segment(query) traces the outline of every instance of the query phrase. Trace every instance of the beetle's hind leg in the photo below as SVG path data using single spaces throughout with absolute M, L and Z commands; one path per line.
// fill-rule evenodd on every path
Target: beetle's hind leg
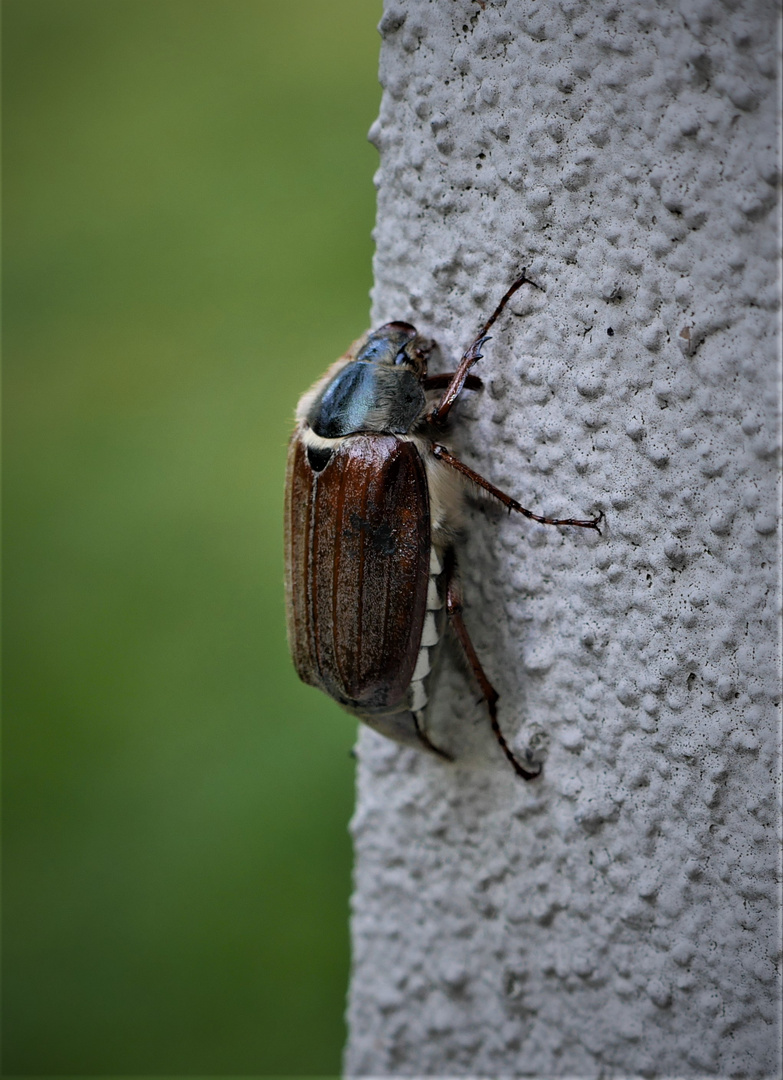
M 601 534 L 600 524 L 604 518 L 603 510 L 595 517 L 587 519 L 555 519 L 535 514 L 492 484 L 453 455 L 441 444 L 433 443 L 432 452 L 435 458 L 460 473 L 500 502 L 508 509 L 518 512 L 527 518 L 542 524 L 561 526 L 573 526 L 592 529 Z
M 420 741 L 426 749 L 445 760 L 452 762 L 454 760 L 453 756 L 432 743 L 425 731 L 423 725 L 424 715 L 422 710 L 416 712 L 412 712 L 416 732 Z
M 462 601 L 453 556 L 447 568 L 446 599 L 447 615 L 459 641 L 469 665 L 478 683 L 487 706 L 492 730 L 504 754 L 518 775 L 527 782 L 534 779 L 541 773 L 541 766 L 528 768 L 521 764 L 511 750 L 500 728 L 497 716 L 497 707 L 498 695 L 485 673 L 470 639 L 462 617 Z

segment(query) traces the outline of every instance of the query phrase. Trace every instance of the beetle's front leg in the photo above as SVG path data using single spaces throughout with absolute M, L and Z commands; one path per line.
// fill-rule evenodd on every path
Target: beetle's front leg
M 501 299 L 497 306 L 463 355 L 457 369 L 452 375 L 442 398 L 429 414 L 427 418 L 430 423 L 439 426 L 443 424 L 462 390 L 467 384 L 471 367 L 482 357 L 481 348 L 488 338 L 488 332 L 505 308 L 511 298 L 523 284 L 529 284 L 540 289 L 538 285 L 526 276 L 526 270 L 523 269 L 520 277 L 515 280 Z
M 510 496 L 503 492 L 462 462 L 452 454 L 441 444 L 433 443 L 432 452 L 437 459 L 460 473 L 502 503 L 506 508 L 520 513 L 527 518 L 542 524 L 565 526 L 574 526 L 592 529 L 601 534 L 600 524 L 604 517 L 603 511 L 593 518 L 587 519 L 555 519 L 538 515 L 524 507 Z
M 462 618 L 462 602 L 459 584 L 456 574 L 456 564 L 452 553 L 446 567 L 446 607 L 448 617 L 463 650 L 468 663 L 478 683 L 487 706 L 492 730 L 504 754 L 518 775 L 527 782 L 534 779 L 541 773 L 541 766 L 534 770 L 525 768 L 517 759 L 511 750 L 500 728 L 497 716 L 497 707 L 498 695 L 485 673 L 473 646 Z

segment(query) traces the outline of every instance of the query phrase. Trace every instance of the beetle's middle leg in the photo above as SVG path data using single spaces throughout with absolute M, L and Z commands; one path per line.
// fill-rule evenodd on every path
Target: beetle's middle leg
M 451 383 L 455 377 L 455 372 L 441 373 L 425 377 L 422 382 L 422 386 L 425 391 L 440 389 L 446 389 Z M 478 391 L 483 389 L 483 381 L 477 376 L 469 374 L 465 377 L 464 389 Z
M 470 639 L 462 617 L 462 603 L 453 554 L 447 566 L 446 605 L 449 620 L 456 634 L 469 665 L 478 683 L 487 706 L 492 730 L 503 752 L 517 774 L 526 781 L 534 780 L 542 771 L 540 766 L 534 771 L 525 768 L 517 759 L 511 750 L 500 728 L 497 716 L 497 707 L 498 695 L 483 669 Z
M 510 496 L 503 492 L 462 462 L 440 444 L 432 443 L 432 454 L 439 460 L 459 472 L 499 501 L 508 509 L 518 512 L 527 518 L 542 524 L 565 526 L 574 526 L 592 529 L 601 534 L 600 524 L 604 517 L 603 512 L 590 519 L 555 519 L 538 515 L 524 507 Z

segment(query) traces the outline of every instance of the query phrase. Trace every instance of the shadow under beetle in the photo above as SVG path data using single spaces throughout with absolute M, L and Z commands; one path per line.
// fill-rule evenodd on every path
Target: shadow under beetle
M 599 529 L 602 514 L 588 519 L 554 519 L 536 515 L 459 461 L 438 439 L 452 407 L 465 389 L 481 389 L 481 381 L 470 374 L 490 329 L 516 291 L 530 281 L 522 271 L 450 374 L 427 376 L 427 356 L 431 346 L 408 322 L 389 322 L 356 342 L 300 399 L 288 454 L 285 515 L 286 594 L 289 644 L 298 675 L 385 736 L 450 760 L 451 756 L 431 742 L 425 726 L 431 664 L 447 620 L 451 624 L 485 700 L 493 732 L 506 757 L 520 777 L 530 781 L 541 772 L 531 754 L 521 763 L 507 744 L 497 720 L 497 694 L 483 670 L 463 622 L 455 549 L 466 492 L 472 482 L 506 507 L 542 524 Z

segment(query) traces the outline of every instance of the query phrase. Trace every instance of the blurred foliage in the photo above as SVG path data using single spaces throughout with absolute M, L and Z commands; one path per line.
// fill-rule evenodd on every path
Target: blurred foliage
M 284 628 L 281 519 L 286 443 L 298 394 L 365 328 L 368 317 L 376 155 L 365 139 L 381 98 L 377 78 L 379 0 L 3 0 L 5 409 L 4 1074 L 332 1074 L 339 1073 L 348 967 L 349 821 L 352 806 L 355 723 L 322 695 L 298 683 L 288 657 Z

